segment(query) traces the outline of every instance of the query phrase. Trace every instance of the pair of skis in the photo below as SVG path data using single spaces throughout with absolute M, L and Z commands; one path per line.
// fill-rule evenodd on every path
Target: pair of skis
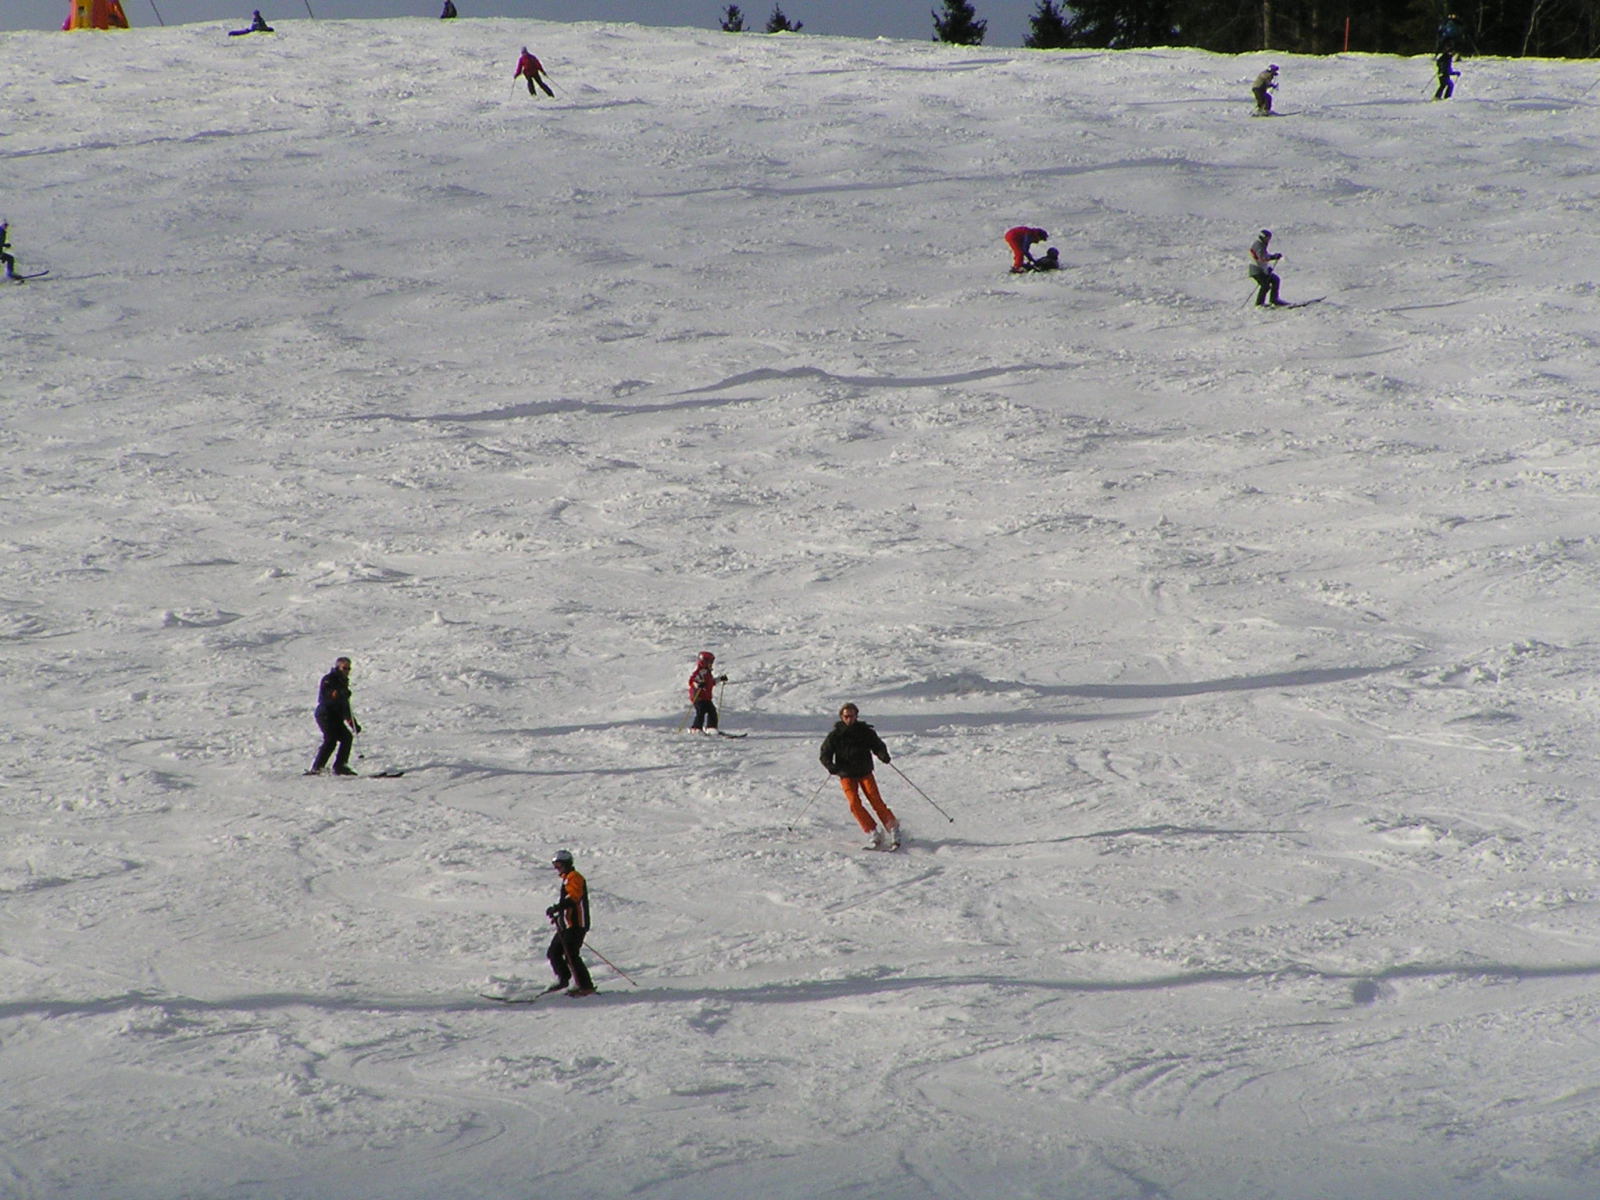
M 6 281 L 20 284 L 32 279 L 36 279 L 49 274 L 51 272 L 48 269 L 29 273 L 14 273 L 10 274 L 5 277 Z
M 548 996 L 559 993 L 573 995 L 566 985 L 556 984 L 534 993 L 522 993 L 500 994 L 489 992 L 479 992 L 480 997 L 502 1004 L 533 1004 Z M 580 998 L 600 994 L 597 988 L 573 997 Z
M 406 770 L 401 768 L 385 768 L 385 769 L 365 774 L 358 772 L 352 772 L 347 775 L 336 772 L 332 774 L 334 778 L 370 778 L 375 779 L 398 778 L 406 775 Z M 307 776 L 320 776 L 324 772 L 309 770 L 303 773 Z

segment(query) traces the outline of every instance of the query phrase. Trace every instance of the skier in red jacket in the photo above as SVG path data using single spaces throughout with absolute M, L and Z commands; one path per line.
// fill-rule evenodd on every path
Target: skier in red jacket
M 539 59 L 524 46 L 521 51 L 521 55 L 517 63 L 513 78 L 525 77 L 529 93 L 537 98 L 536 86 L 553 99 L 554 93 L 543 78 L 544 70 Z
M 714 700 L 714 692 L 718 683 L 725 683 L 729 677 L 725 674 L 717 675 L 713 672 L 714 654 L 709 651 L 702 651 L 699 656 L 696 667 L 688 681 L 689 700 L 694 707 L 694 715 L 691 730 L 701 734 L 718 731 L 719 716 Z
M 1031 251 L 1031 246 L 1036 243 L 1048 241 L 1050 237 L 1045 230 L 1026 226 L 1019 226 L 1009 229 L 1004 236 L 1004 240 L 1013 253 L 1013 263 L 1010 273 L 1021 273 L 1034 268 L 1035 264 Z

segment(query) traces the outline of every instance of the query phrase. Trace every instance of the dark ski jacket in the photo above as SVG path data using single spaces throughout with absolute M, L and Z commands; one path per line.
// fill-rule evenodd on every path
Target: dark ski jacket
M 873 756 L 887 765 L 891 760 L 887 747 L 871 725 L 858 719 L 853 722 L 838 721 L 822 743 L 820 757 L 822 764 L 830 774 L 848 778 L 863 778 L 873 774 Z
M 353 720 L 350 698 L 349 675 L 335 668 L 330 671 L 320 680 L 316 715 L 320 718 L 337 722 L 348 722 Z

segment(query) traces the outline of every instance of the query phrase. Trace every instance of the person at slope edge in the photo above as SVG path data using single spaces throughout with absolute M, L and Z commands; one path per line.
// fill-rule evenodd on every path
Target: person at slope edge
M 362 729 L 353 714 L 350 699 L 351 658 L 340 656 L 330 671 L 320 681 L 315 719 L 323 734 L 323 741 L 307 774 L 319 775 L 334 754 L 333 774 L 349 776 L 357 774 L 348 764 L 354 737 Z
M 1021 273 L 1035 268 L 1036 264 L 1030 249 L 1034 244 L 1050 240 L 1048 233 L 1043 229 L 1024 226 L 1010 228 L 1004 235 L 1004 240 L 1013 253 L 1012 273 Z
M 1273 306 L 1284 306 L 1286 302 L 1279 298 L 1280 278 L 1271 266 L 1283 256 L 1268 249 L 1272 236 L 1271 230 L 1262 229 L 1250 248 L 1249 275 L 1259 285 L 1255 301 L 1256 306 L 1265 306 L 1269 298 Z
M 259 10 L 253 10 L 251 25 L 247 28 L 229 31 L 229 36 L 242 36 L 258 32 L 272 33 L 276 31 L 265 20 Z
M 859 708 L 853 703 L 847 703 L 839 710 L 839 719 L 821 745 L 820 760 L 829 773 L 838 777 L 850 811 L 864 833 L 871 837 L 870 849 L 894 849 L 900 845 L 900 827 L 896 816 L 883 800 L 874 776 L 873 757 L 889 765 L 891 757 L 885 744 L 871 725 L 859 720 Z M 862 804 L 863 793 L 882 827 L 875 823 Z
M 1258 75 L 1252 87 L 1252 91 L 1256 104 L 1256 115 L 1271 115 L 1273 111 L 1271 92 L 1277 88 L 1277 77 L 1279 70 L 1277 65 L 1273 64 Z
M 529 94 L 537 98 L 536 86 L 553 99 L 554 93 L 543 78 L 544 69 L 539 59 L 524 45 L 512 78 L 525 77 Z
M 573 856 L 569 850 L 558 850 L 553 858 L 552 865 L 562 877 L 557 901 L 545 911 L 555 931 L 546 956 L 557 979 L 546 991 L 560 990 L 575 982 L 568 992 L 569 996 L 580 997 L 595 994 L 592 979 L 579 953 L 590 926 L 590 909 L 585 878 L 574 868 Z
M 688 681 L 689 699 L 695 710 L 690 731 L 703 734 L 718 731 L 719 715 L 714 699 L 716 684 L 728 682 L 727 674 L 716 675 L 713 670 L 715 655 L 709 651 L 702 651 L 699 656 L 697 664 Z

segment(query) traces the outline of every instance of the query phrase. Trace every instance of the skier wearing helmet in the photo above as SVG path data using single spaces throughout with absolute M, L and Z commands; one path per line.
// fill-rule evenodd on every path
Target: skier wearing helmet
M 555 931 L 546 956 L 557 979 L 546 991 L 562 990 L 573 983 L 567 995 L 581 997 L 594 994 L 595 990 L 591 977 L 579 954 L 590 925 L 590 911 L 585 878 L 575 869 L 572 852 L 564 849 L 554 853 L 552 865 L 562 878 L 557 901 L 545 911 Z
M 714 699 L 716 684 L 728 682 L 727 674 L 716 675 L 713 668 L 715 657 L 711 651 L 701 651 L 697 664 L 688 681 L 689 702 L 695 707 L 691 728 L 693 732 L 704 734 L 718 731 L 719 715 Z
M 1281 279 L 1271 265 L 1282 258 L 1282 254 L 1268 250 L 1272 235 L 1271 230 L 1263 229 L 1250 247 L 1248 273 L 1258 287 L 1255 305 L 1264 306 L 1269 302 L 1275 306 L 1284 306 L 1286 302 L 1279 298 Z
M 1275 63 L 1258 75 L 1252 87 L 1252 93 L 1256 102 L 1256 115 L 1272 115 L 1273 110 L 1271 92 L 1277 88 L 1277 77 L 1279 69 Z

